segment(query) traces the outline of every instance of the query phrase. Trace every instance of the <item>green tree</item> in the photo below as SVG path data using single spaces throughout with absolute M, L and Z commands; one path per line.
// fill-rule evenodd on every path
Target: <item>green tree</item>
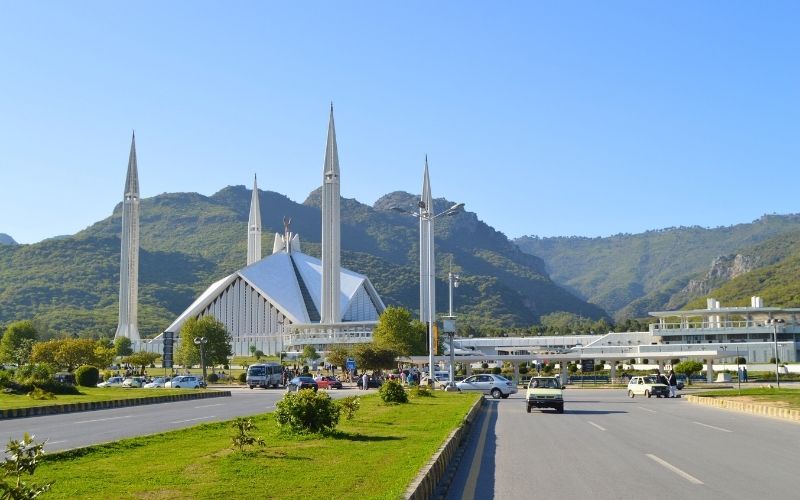
M 114 345 L 116 352 L 116 356 L 124 357 L 133 354 L 132 344 L 130 339 L 126 337 L 119 337 L 114 340 Z
M 5 332 L 0 340 L 0 362 L 11 362 L 19 365 L 26 364 L 29 360 L 33 344 L 38 338 L 38 333 L 35 327 L 30 320 L 13 322 L 6 328 Z
M 139 371 L 140 373 L 144 372 L 145 368 L 150 365 L 154 363 L 156 359 L 160 357 L 160 354 L 152 352 L 140 351 L 123 358 L 123 362 L 127 363 L 135 367 L 140 367 Z
M 305 345 L 302 352 L 300 356 L 304 362 L 313 362 L 320 358 L 320 356 L 317 352 L 315 347 L 312 345 Z
M 397 354 L 395 351 L 377 346 L 372 343 L 366 343 L 362 344 L 357 344 L 353 349 L 353 355 L 360 370 L 375 370 L 390 369 L 395 367 Z
M 326 360 L 329 364 L 343 368 L 345 366 L 347 358 L 351 356 L 350 351 L 345 345 L 338 344 L 333 346 L 327 353 Z
M 98 358 L 96 351 L 98 345 L 96 341 L 89 339 L 70 339 L 56 339 L 44 342 L 39 342 L 33 345 L 30 360 L 36 363 L 45 363 L 68 371 L 72 371 L 76 367 L 83 364 L 92 365 L 100 365 L 103 360 Z
M 703 364 L 697 361 L 692 360 L 688 360 L 677 364 L 672 368 L 676 373 L 683 374 L 687 377 L 687 384 L 691 385 L 691 377 L 694 373 L 698 373 L 703 369 Z
M 373 333 L 373 342 L 380 348 L 392 350 L 400 356 L 406 356 L 424 354 L 426 349 L 426 336 L 425 325 L 412 319 L 411 314 L 406 308 L 390 306 L 380 316 L 378 322 Z
M 186 366 L 191 366 L 200 363 L 200 354 L 199 347 L 193 342 L 196 337 L 205 337 L 207 341 L 205 347 L 205 366 L 213 366 L 227 363 L 228 357 L 232 355 L 231 345 L 232 339 L 230 333 L 225 329 L 224 325 L 211 316 L 205 316 L 199 319 L 189 318 L 180 330 L 181 341 L 175 357 L 177 363 Z

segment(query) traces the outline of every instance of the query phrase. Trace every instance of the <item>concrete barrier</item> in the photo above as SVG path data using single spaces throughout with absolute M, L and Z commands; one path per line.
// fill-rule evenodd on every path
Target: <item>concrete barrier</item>
M 691 403 L 698 404 L 763 416 L 781 419 L 796 422 L 800 422 L 800 410 L 779 407 L 749 402 L 738 401 L 731 399 L 717 398 L 689 395 L 683 398 Z
M 69 403 L 34 407 L 0 410 L 0 419 L 21 418 L 35 416 L 88 411 L 111 408 L 145 405 L 179 401 L 220 397 L 231 397 L 230 391 L 212 391 L 208 392 L 188 392 L 184 394 L 179 394 L 159 396 L 153 396 L 131 399 L 113 400 L 90 402 Z
M 473 406 L 464 419 L 462 425 L 451 433 L 440 448 L 432 457 L 428 464 L 421 470 L 417 477 L 411 484 L 406 491 L 404 498 L 411 500 L 433 499 L 437 485 L 445 474 L 457 450 L 467 437 L 473 423 L 484 406 L 485 398 L 481 397 Z

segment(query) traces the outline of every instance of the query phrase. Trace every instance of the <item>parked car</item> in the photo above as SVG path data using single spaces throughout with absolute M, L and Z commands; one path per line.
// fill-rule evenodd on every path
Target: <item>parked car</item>
M 316 392 L 318 389 L 318 384 L 312 377 L 308 376 L 298 376 L 290 380 L 287 384 L 287 392 L 297 392 L 303 389 L 312 389 Z
M 122 383 L 122 387 L 131 388 L 142 388 L 145 383 L 145 378 L 137 376 L 135 377 L 129 377 L 124 379 Z
M 517 389 L 513 382 L 500 375 L 490 374 L 481 374 L 468 377 L 462 381 L 455 384 L 460 391 L 477 391 L 482 393 L 491 395 L 494 399 L 504 398 L 508 398 L 509 395 L 517 393 Z
M 667 385 L 658 382 L 656 378 L 651 376 L 635 376 L 630 379 L 627 387 L 628 397 L 633 398 L 637 395 L 643 395 L 649 398 L 654 395 L 659 398 L 664 397 L 668 397 L 669 393 L 669 389 Z
M 529 382 L 526 394 L 526 409 L 529 414 L 533 407 L 540 408 L 553 408 L 559 413 L 564 413 L 564 408 L 563 391 L 564 387 L 557 377 L 533 377 Z
M 332 376 L 319 376 L 314 378 L 314 379 L 317 384 L 319 389 L 342 389 L 343 387 L 342 383 L 339 380 Z
M 200 377 L 192 375 L 184 375 L 182 376 L 177 376 L 166 382 L 164 385 L 165 388 L 194 388 L 196 389 L 204 386 L 204 385 Z
M 368 388 L 379 388 L 383 385 L 383 380 L 379 378 L 375 377 L 369 377 L 368 382 Z M 363 386 L 363 375 L 357 376 L 357 386 L 360 390 Z
M 74 374 L 69 372 L 59 372 L 54 375 L 54 379 L 63 384 L 76 385 L 76 379 Z
M 144 384 L 143 388 L 164 388 L 166 383 L 170 381 L 170 377 L 157 377 L 150 382 Z
M 434 387 L 437 389 L 445 389 L 449 383 L 449 374 L 441 375 L 437 372 L 435 372 L 435 376 Z M 427 376 L 423 376 L 420 382 L 421 386 L 429 385 L 429 380 Z
M 114 376 L 103 382 L 97 384 L 97 387 L 121 387 L 124 380 L 124 378 L 120 376 Z

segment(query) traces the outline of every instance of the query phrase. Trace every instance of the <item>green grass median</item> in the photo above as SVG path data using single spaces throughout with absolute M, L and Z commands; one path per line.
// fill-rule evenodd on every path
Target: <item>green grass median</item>
M 280 433 L 271 413 L 253 417 L 257 429 L 254 434 L 263 438 L 267 445 L 242 452 L 233 452 L 231 441 L 234 431 L 229 422 L 206 424 L 182 430 L 125 440 L 46 456 L 33 479 L 37 482 L 55 481 L 47 498 L 94 499 L 123 498 L 209 498 L 398 498 L 454 429 L 458 427 L 479 395 L 437 392 L 435 397 L 415 398 L 408 404 L 386 405 L 375 395 L 362 397 L 361 407 L 352 421 L 342 419 L 332 436 L 294 436 Z
M 0 393 L 0 409 L 14 409 L 57 405 L 75 403 L 86 403 L 104 401 L 133 399 L 171 395 L 197 391 L 196 389 L 168 389 L 160 388 L 150 389 L 128 388 L 109 388 L 79 387 L 81 394 L 75 395 L 58 395 L 53 399 L 38 400 L 25 395 L 4 394 Z
M 800 390 L 796 389 L 756 388 L 746 388 L 739 391 L 735 389 L 699 392 L 694 395 L 701 397 L 719 398 L 773 406 L 800 410 Z

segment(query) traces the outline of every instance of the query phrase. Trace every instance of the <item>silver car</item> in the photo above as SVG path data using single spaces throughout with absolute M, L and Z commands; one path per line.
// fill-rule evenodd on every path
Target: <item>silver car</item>
M 517 393 L 516 385 L 511 381 L 500 375 L 490 374 L 480 374 L 471 376 L 460 382 L 456 383 L 457 388 L 461 391 L 479 391 L 485 394 L 491 395 L 494 399 L 504 398 L 508 398 L 509 395 Z

